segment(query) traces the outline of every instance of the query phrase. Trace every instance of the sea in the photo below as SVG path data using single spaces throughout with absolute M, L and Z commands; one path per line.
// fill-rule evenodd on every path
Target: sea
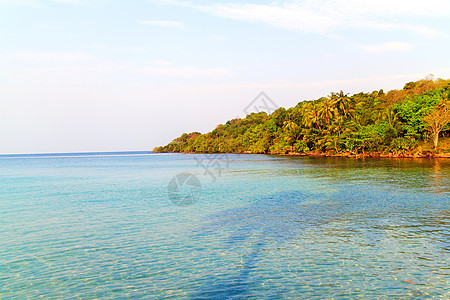
M 0 299 L 388 299 L 450 299 L 450 159 L 368 159 L 278 156 L 243 154 L 158 154 L 147 152 L 105 152 L 0 156 Z

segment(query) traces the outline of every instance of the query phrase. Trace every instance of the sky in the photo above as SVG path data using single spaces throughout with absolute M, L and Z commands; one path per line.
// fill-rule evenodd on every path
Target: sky
M 415 1 L 411 0 L 290 0 L 286 1 L 112 0 L 0 0 L 0 154 L 101 151 L 148 150 L 166 144 L 183 133 L 197 131 L 205 133 L 233 118 L 246 116 L 246 109 L 262 91 L 279 107 L 293 107 L 300 101 L 316 99 L 341 90 L 349 94 L 379 90 L 401 89 L 406 82 L 418 80 L 432 73 L 437 78 L 450 78 L 450 0 Z

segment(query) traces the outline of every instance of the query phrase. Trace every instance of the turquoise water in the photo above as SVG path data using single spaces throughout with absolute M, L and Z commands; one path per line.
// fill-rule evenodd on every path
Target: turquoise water
M 231 155 L 227 156 L 135 153 L 103 155 L 20 156 L 0 157 L 0 299 L 77 299 L 116 298 L 233 299 L 254 298 L 261 299 L 306 298 L 389 298 L 406 299 L 449 298 L 449 250 L 450 159 L 420 160 L 409 159 L 359 160 L 335 158 L 286 157 L 255 155 Z M 176 190 L 168 191 L 169 183 L 178 174 L 187 174 L 202 184 L 192 192 L 189 182 L 177 181 Z M 189 194 L 192 203 L 182 206 L 168 196 L 175 194 L 182 198 Z

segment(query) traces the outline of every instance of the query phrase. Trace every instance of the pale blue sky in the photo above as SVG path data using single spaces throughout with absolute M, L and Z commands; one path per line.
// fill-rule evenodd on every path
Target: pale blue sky
M 450 78 L 450 0 L 411 1 L 379 0 L 254 1 L 136 0 L 0 0 L 0 153 L 72 152 L 83 151 L 146 150 L 167 143 L 184 132 L 198 131 L 206 132 L 234 117 L 243 117 L 243 110 L 261 91 L 265 91 L 279 106 L 290 107 L 302 100 L 317 98 L 341 89 L 348 93 L 385 89 L 402 88 L 404 83 L 422 78 L 431 73 L 437 77 Z

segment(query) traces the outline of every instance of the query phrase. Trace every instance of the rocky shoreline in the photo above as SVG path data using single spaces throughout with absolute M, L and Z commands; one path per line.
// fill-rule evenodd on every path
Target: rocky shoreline
M 270 153 L 268 154 L 287 156 L 298 156 L 321 157 L 336 157 L 359 158 L 450 158 L 450 153 L 440 153 L 436 154 L 430 153 L 418 153 L 414 154 L 408 153 L 403 153 L 395 154 L 391 153 L 387 154 L 383 153 L 360 153 L 362 154 L 346 153 L 333 154 L 327 153 L 287 153 L 283 154 L 277 153 Z
M 270 152 L 268 153 L 254 153 L 247 151 L 239 153 L 210 153 L 188 152 L 179 152 L 178 153 L 189 154 L 262 154 L 269 155 L 292 156 L 298 156 L 321 157 L 332 157 L 361 158 L 450 158 L 450 153 L 434 153 L 430 152 L 404 153 L 400 153 L 396 154 L 392 153 L 384 153 L 372 152 L 358 153 L 358 154 L 346 152 L 347 153 L 337 153 L 339 154 L 332 153 L 320 152 L 298 153 L 291 152 L 285 153 Z M 176 153 L 178 152 L 166 152 L 167 153 Z

